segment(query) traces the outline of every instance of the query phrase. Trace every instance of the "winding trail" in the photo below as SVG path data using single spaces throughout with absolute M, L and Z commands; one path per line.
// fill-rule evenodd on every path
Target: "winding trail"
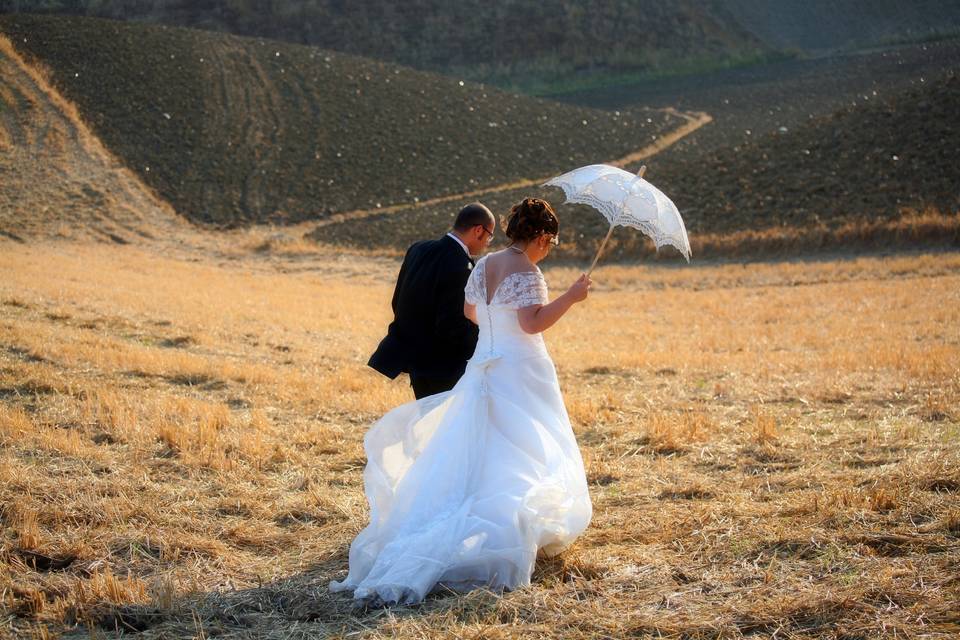
M 400 211 L 419 208 L 523 188 L 541 185 L 555 176 L 552 175 L 536 179 L 526 179 L 475 190 L 453 194 L 413 203 L 407 203 L 378 208 L 362 209 L 334 214 L 321 221 L 312 221 L 303 225 L 312 229 L 317 229 L 340 222 L 353 221 L 377 215 L 392 214 Z M 661 136 L 654 142 L 622 158 L 606 161 L 605 164 L 622 167 L 647 159 L 663 151 L 714 120 L 707 112 L 684 112 L 668 106 L 660 111 L 686 120 L 685 124 Z

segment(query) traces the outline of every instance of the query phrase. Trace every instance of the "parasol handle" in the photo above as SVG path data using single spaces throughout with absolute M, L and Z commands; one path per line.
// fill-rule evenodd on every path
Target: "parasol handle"
M 600 246 L 596 255 L 588 271 L 587 272 L 587 276 L 590 276 L 596 265 L 603 250 L 605 246 L 612 234 L 614 227 L 615 226 L 611 223 L 610 227 Z

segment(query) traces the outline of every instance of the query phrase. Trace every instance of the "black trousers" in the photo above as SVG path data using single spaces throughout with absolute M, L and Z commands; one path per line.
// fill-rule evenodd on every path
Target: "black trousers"
M 461 376 L 457 376 L 441 378 L 433 377 L 425 377 L 410 375 L 410 381 L 414 392 L 415 398 L 419 400 L 424 397 L 447 391 L 453 388 L 456 384 Z

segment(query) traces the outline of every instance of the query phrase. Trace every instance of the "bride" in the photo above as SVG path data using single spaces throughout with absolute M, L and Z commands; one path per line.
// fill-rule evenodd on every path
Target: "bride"
M 464 314 L 479 325 L 479 341 L 464 374 L 452 390 L 400 406 L 382 417 L 364 437 L 368 461 L 364 474 L 365 490 L 370 506 L 370 524 L 354 539 L 349 552 L 349 573 L 343 581 L 329 584 L 332 591 L 352 590 L 354 599 L 375 603 L 416 604 L 438 585 L 461 591 L 473 588 L 510 589 L 529 584 L 538 551 L 554 556 L 565 548 L 588 526 L 592 509 L 581 458 L 562 399 L 554 366 L 540 334 L 559 320 L 575 303 L 585 300 L 592 281 L 584 274 L 562 295 L 548 304 L 547 286 L 537 265 L 557 242 L 559 222 L 549 203 L 529 197 L 513 207 L 505 231 L 512 244 L 479 260 L 466 284 Z

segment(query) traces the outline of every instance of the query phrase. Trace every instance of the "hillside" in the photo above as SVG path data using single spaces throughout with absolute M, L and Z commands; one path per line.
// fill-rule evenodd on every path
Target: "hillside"
M 941 75 L 878 99 L 862 100 L 783 132 L 757 135 L 709 150 L 667 151 L 650 160 L 647 177 L 672 197 L 683 214 L 696 257 L 782 250 L 785 244 L 797 244 L 790 251 L 880 244 L 960 246 L 960 191 L 960 155 L 956 122 L 960 121 L 960 80 L 949 70 Z M 320 242 L 358 247 L 385 246 L 400 251 L 416 238 L 440 233 L 450 222 L 456 203 L 441 207 L 413 208 L 395 215 L 367 219 L 363 225 L 342 223 L 319 226 L 311 235 Z M 561 244 L 557 256 L 581 259 L 590 258 L 607 227 L 602 217 L 585 206 L 562 207 Z M 613 257 L 627 258 L 650 254 L 650 243 L 635 231 L 615 233 L 608 252 Z M 564 198 L 558 189 L 515 189 L 482 198 L 498 213 L 526 195 L 537 194 L 559 204 Z M 905 208 L 921 210 L 930 207 L 943 214 L 918 219 L 902 218 Z M 693 135 L 711 135 L 709 126 Z
M 960 132 L 955 124 L 960 120 L 960 78 L 949 70 L 939 77 L 928 77 L 911 88 L 878 98 L 869 94 L 835 112 L 783 133 L 773 133 L 695 157 L 696 169 L 683 157 L 663 158 L 657 170 L 664 188 L 674 195 L 679 208 L 688 212 L 688 228 L 725 232 L 741 229 L 804 225 L 813 221 L 829 223 L 856 218 L 874 219 L 896 217 L 904 207 L 933 207 L 950 213 L 960 209 Z
M 182 225 L 168 205 L 159 199 L 105 149 L 78 118 L 76 112 L 45 84 L 45 80 L 22 62 L 5 39 L 0 36 L 0 236 L 22 241 L 32 237 L 47 235 L 75 238 L 86 237 L 122 243 L 165 236 Z
M 0 12 L 60 13 L 190 27 L 311 45 L 472 79 L 518 86 L 549 86 L 553 83 L 576 84 L 586 73 L 633 74 L 640 72 L 666 73 L 737 64 L 785 51 L 816 55 L 830 52 L 955 35 L 960 31 L 960 4 L 935 0 L 919 0 L 907 3 L 890 0 L 726 0 L 658 2 L 654 0 L 546 0 L 511 0 L 504 2 L 418 0 L 400 3 L 372 0 L 344 3 L 333 0 L 250 2 L 188 2 L 181 0 L 0 0 Z
M 591 91 L 580 91 L 551 97 L 572 104 L 609 110 L 624 110 L 636 105 L 655 107 L 673 107 L 687 111 L 705 111 L 713 117 L 713 123 L 669 150 L 667 156 L 690 156 L 720 148 L 750 142 L 765 134 L 795 129 L 815 118 L 828 115 L 859 101 L 882 99 L 916 86 L 925 78 L 932 78 L 960 67 L 960 40 L 918 44 L 862 53 L 782 60 L 761 65 L 685 76 L 659 79 L 641 84 L 617 85 Z
M 921 39 L 960 32 L 960 3 L 937 0 L 914 0 L 907 2 L 892 0 L 779 0 L 775 3 L 764 0 L 722 0 L 724 4 L 738 23 L 768 45 L 778 49 L 795 49 L 813 53 L 876 45 L 907 39 Z
M 557 172 L 570 166 L 626 155 L 682 121 L 663 112 L 640 109 L 615 113 L 527 98 L 444 77 L 313 48 L 184 29 L 90 19 L 17 15 L 0 17 L 0 28 L 28 60 L 45 67 L 53 85 L 78 108 L 84 120 L 113 153 L 189 220 L 226 226 L 258 222 L 286 222 L 323 217 L 329 213 L 415 201 Z
M 506 2 L 415 0 L 402 3 L 368 0 L 345 3 L 333 0 L 213 3 L 176 0 L 150 0 L 133 3 L 117 0 L 22 0 L 0 2 L 0 10 L 58 12 L 186 26 L 319 46 L 351 54 L 487 81 L 576 74 L 585 69 L 637 70 L 674 67 L 690 60 L 711 61 L 742 58 L 766 51 L 763 45 L 735 22 L 715 1 L 706 3 L 687 0 L 665 3 L 654 0 L 510 0 Z

